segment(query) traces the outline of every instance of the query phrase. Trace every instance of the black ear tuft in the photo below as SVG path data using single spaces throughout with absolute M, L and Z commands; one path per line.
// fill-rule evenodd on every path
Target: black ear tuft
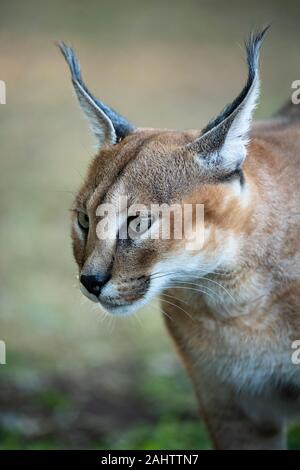
M 228 105 L 224 109 L 217 117 L 211 120 L 203 130 L 202 133 L 204 134 L 209 131 L 215 127 L 231 115 L 235 111 L 238 106 L 242 104 L 255 80 L 258 73 L 259 67 L 259 61 L 260 49 L 265 35 L 270 27 L 268 24 L 262 31 L 255 33 L 254 32 L 250 33 L 248 40 L 245 43 L 247 61 L 248 69 L 248 76 L 247 81 L 244 87 L 238 96 Z
M 71 74 L 73 84 L 78 97 L 78 88 L 83 89 L 84 94 L 89 97 L 92 102 L 108 117 L 112 124 L 115 132 L 117 141 L 123 138 L 134 130 L 134 126 L 131 124 L 122 116 L 102 102 L 94 97 L 87 88 L 82 78 L 80 65 L 75 53 L 73 49 L 65 44 L 64 42 L 60 42 L 58 45 L 67 63 L 68 63 Z
M 258 69 L 259 65 L 259 55 L 261 46 L 266 33 L 269 29 L 271 25 L 267 25 L 262 31 L 256 33 L 252 32 L 249 37 L 245 44 L 247 56 L 248 70 L 249 72 L 248 81 L 252 82 Z
M 246 157 L 249 138 L 249 133 L 251 125 L 253 112 L 256 106 L 259 93 L 260 84 L 259 75 L 259 54 L 262 41 L 268 28 L 256 34 L 251 34 L 246 44 L 246 48 L 248 71 L 248 75 L 246 83 L 244 87 L 237 97 L 214 119 L 203 129 L 201 136 L 188 146 L 193 155 L 196 155 L 197 162 L 204 168 L 211 170 L 209 171 L 230 172 L 241 167 Z

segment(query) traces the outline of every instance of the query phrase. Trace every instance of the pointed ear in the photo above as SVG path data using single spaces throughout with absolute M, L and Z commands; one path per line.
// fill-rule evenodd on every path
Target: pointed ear
M 246 44 L 248 71 L 248 78 L 246 84 L 243 89 L 234 101 L 230 104 L 213 120 L 204 129 L 201 136 L 188 145 L 189 149 L 196 157 L 201 166 L 209 168 L 223 174 L 229 173 L 240 168 L 246 157 L 249 134 L 253 112 L 256 106 L 259 90 L 260 81 L 259 78 L 259 56 L 261 44 L 264 36 L 268 28 L 265 28 L 263 31 L 255 35 L 251 34 Z
M 87 118 L 93 134 L 97 137 L 98 143 L 98 147 L 100 148 L 105 144 L 114 144 L 122 139 L 127 135 L 133 132 L 134 128 L 127 120 L 92 95 L 87 88 L 83 81 L 81 74 L 80 65 L 72 48 L 67 46 L 62 42 L 58 44 L 58 45 L 70 69 L 73 86 L 80 105 L 84 113 Z

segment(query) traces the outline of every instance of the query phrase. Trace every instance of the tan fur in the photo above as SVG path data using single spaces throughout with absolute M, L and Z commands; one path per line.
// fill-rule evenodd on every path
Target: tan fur
M 251 182 L 251 201 L 246 220 L 240 210 L 232 211 L 232 224 L 243 236 L 241 243 L 241 253 L 229 277 L 215 275 L 211 278 L 223 285 L 235 297 L 236 305 L 225 295 L 220 309 L 195 293 L 175 290 L 167 292 L 190 304 L 189 312 L 193 319 L 184 317 L 180 311 L 167 305 L 163 307 L 168 314 L 167 325 L 194 382 L 200 407 L 216 446 L 223 448 L 282 448 L 285 444 L 282 436 L 285 419 L 296 418 L 300 403 L 300 368 L 291 363 L 291 342 L 300 337 L 299 305 L 300 295 L 299 188 L 300 164 L 300 122 L 298 118 L 281 117 L 253 126 L 252 141 L 244 169 L 247 181 Z M 227 228 L 228 216 L 223 221 L 220 213 L 214 221 Z M 297 392 L 291 395 L 285 392 L 293 387 Z M 173 301 L 182 307 L 183 303 Z M 203 285 L 213 286 L 202 281 Z
M 72 48 L 60 42 L 60 49 L 69 67 L 75 94 L 97 140 L 99 151 L 91 164 L 84 184 L 80 190 L 73 205 L 72 233 L 74 253 L 79 269 L 80 288 L 87 297 L 98 303 L 112 315 L 126 315 L 141 307 L 159 294 L 168 329 L 194 384 L 200 410 L 216 448 L 250 449 L 285 448 L 284 432 L 286 420 L 296 417 L 300 406 L 300 367 L 292 363 L 292 342 L 300 339 L 299 305 L 300 301 L 300 210 L 300 107 L 289 103 L 268 121 L 252 124 L 252 118 L 259 92 L 259 54 L 266 29 L 256 34 L 251 34 L 246 44 L 248 74 L 245 86 L 234 100 L 201 131 L 178 132 L 169 130 L 137 129 L 123 117 L 95 98 L 89 91 L 83 80 L 78 60 Z M 128 207 L 142 203 L 147 225 L 146 233 L 150 234 L 149 223 L 158 236 L 123 239 L 119 232 L 123 225 L 130 226 L 130 215 L 116 203 L 123 196 L 128 197 Z M 155 220 L 149 214 L 153 204 L 166 204 L 178 208 L 171 216 L 171 229 L 177 229 L 185 219 L 181 209 L 192 203 L 193 215 L 185 228 L 183 238 L 177 239 L 173 230 L 167 240 L 162 237 L 162 228 L 167 216 L 164 212 Z M 105 218 L 98 210 L 108 203 L 117 209 L 118 217 L 109 237 L 100 238 L 98 228 Z M 199 203 L 204 206 L 204 223 L 201 228 L 194 222 Z M 143 216 L 134 219 L 142 223 Z
M 162 307 L 167 315 L 166 324 L 194 384 L 201 412 L 216 448 L 281 448 L 285 446 L 283 435 L 285 420 L 296 416 L 300 403 L 300 367 L 291 363 L 291 341 L 300 338 L 299 306 L 300 300 L 300 245 L 299 241 L 300 221 L 299 211 L 300 151 L 300 115 L 290 109 L 270 120 L 254 125 L 244 169 L 245 185 L 241 188 L 233 182 L 195 185 L 189 178 L 189 164 L 185 164 L 182 148 L 197 136 L 197 131 L 183 132 L 146 130 L 137 130 L 116 145 L 104 147 L 91 164 L 86 180 L 74 203 L 74 225 L 78 209 L 87 211 L 90 218 L 90 229 L 87 239 L 81 239 L 74 227 L 72 232 L 75 256 L 81 273 L 110 269 L 116 298 L 128 305 L 147 297 L 148 284 L 144 282 L 163 259 L 190 264 L 193 271 L 193 256 L 184 252 L 183 241 L 173 240 L 150 240 L 141 247 L 109 247 L 97 239 L 95 229 L 97 222 L 95 211 L 100 202 L 111 200 L 114 194 L 127 193 L 132 200 L 147 204 L 151 202 L 198 202 L 204 204 L 206 237 L 201 256 L 209 264 L 224 251 L 225 256 L 210 273 L 193 272 L 193 284 L 188 278 L 168 289 L 161 283 L 173 305 L 163 301 L 168 299 L 162 295 Z

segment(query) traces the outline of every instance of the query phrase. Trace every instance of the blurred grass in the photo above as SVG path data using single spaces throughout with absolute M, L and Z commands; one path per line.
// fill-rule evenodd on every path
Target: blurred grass
M 0 107 L 1 170 L 0 174 L 1 246 L 0 299 L 0 336 L 7 344 L 7 366 L 0 366 L 0 448 L 68 448 L 72 447 L 103 448 L 209 448 L 209 442 L 196 414 L 196 405 L 190 384 L 180 369 L 155 303 L 145 309 L 139 316 L 124 320 L 103 321 L 98 311 L 80 296 L 75 276 L 76 270 L 70 250 L 68 209 L 92 154 L 91 141 L 72 94 L 66 67 L 53 43 L 62 38 L 76 46 L 89 87 L 103 99 L 138 125 L 183 128 L 200 127 L 237 94 L 245 78 L 245 66 L 239 46 L 252 28 L 259 27 L 271 21 L 273 25 L 264 45 L 262 56 L 262 100 L 257 115 L 261 117 L 273 112 L 289 95 L 291 82 L 300 77 L 299 53 L 299 1 L 254 1 L 247 4 L 231 0 L 227 2 L 202 0 L 175 1 L 95 1 L 55 0 L 49 2 L 2 0 L 0 15 L 0 78 L 7 84 L 7 104 Z M 300 448 L 300 429 L 294 426 L 288 439 L 292 448 Z

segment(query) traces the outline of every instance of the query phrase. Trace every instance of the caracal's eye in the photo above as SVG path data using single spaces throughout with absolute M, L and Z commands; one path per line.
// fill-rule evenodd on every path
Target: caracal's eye
M 145 232 L 149 230 L 153 222 L 151 216 L 138 216 L 136 217 L 132 216 L 134 217 L 129 217 L 127 221 L 129 237 L 130 235 L 133 238 L 139 237 L 141 235 Z
M 85 212 L 79 211 L 77 214 L 77 219 L 78 223 L 82 230 L 83 230 L 87 231 L 89 228 L 89 218 L 87 214 Z

